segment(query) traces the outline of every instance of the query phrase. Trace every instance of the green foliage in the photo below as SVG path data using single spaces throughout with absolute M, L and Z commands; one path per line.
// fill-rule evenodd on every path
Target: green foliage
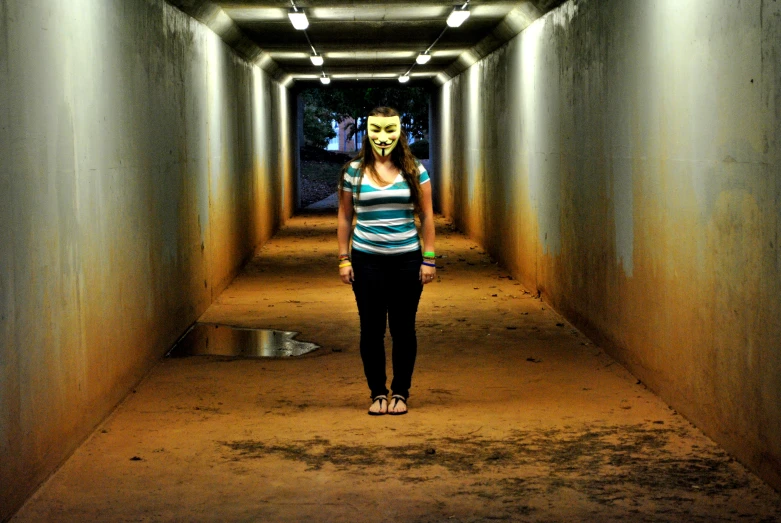
M 308 145 L 320 148 L 325 148 L 329 142 L 336 134 L 331 125 L 332 115 L 330 111 L 319 104 L 317 99 L 311 95 L 311 91 L 306 91 L 302 94 L 304 101 L 303 130 L 305 139 Z
M 428 137 L 428 124 L 429 94 L 424 88 L 407 86 L 362 88 L 352 87 L 331 87 L 325 88 L 310 88 L 301 92 L 304 103 L 304 133 L 307 141 L 314 145 L 322 143 L 322 134 L 318 135 L 317 131 L 323 122 L 335 120 L 340 123 L 350 118 L 354 121 L 348 128 L 348 139 L 360 131 L 364 131 L 366 125 L 365 118 L 371 109 L 380 106 L 393 107 L 401 113 L 402 125 L 409 138 L 419 140 Z M 308 115 L 316 116 L 317 126 L 307 123 Z M 315 139 L 321 137 L 321 142 Z
M 414 156 L 419 159 L 429 159 L 429 141 L 425 139 L 421 139 L 409 145 L 411 151 Z

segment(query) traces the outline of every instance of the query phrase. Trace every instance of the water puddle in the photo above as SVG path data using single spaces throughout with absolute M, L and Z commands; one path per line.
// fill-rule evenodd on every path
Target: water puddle
M 257 358 L 279 358 L 299 356 L 316 350 L 320 347 L 313 343 L 293 340 L 297 332 L 275 330 L 269 329 L 255 329 L 237 328 L 223 325 L 205 324 L 195 324 L 168 353 L 167 357 L 183 357 L 197 355 L 212 355 Z

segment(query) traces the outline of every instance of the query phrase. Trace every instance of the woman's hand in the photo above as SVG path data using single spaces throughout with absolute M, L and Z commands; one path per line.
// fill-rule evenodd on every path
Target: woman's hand
M 339 193 L 339 207 L 337 221 L 337 232 L 339 251 L 339 265 L 345 264 L 345 267 L 339 267 L 340 278 L 344 284 L 351 284 L 354 280 L 353 268 L 349 263 L 349 245 L 352 228 L 352 224 L 354 212 L 353 206 L 352 193 L 340 190 Z
M 436 269 L 437 268 L 425 265 L 421 265 L 420 272 L 420 280 L 424 285 L 432 282 L 436 275 Z
M 424 285 L 432 282 L 436 274 L 436 259 L 434 255 L 435 231 L 433 212 L 432 194 L 431 183 L 421 184 L 421 209 L 420 218 L 422 229 L 422 249 L 424 256 L 420 271 L 420 280 Z M 427 252 L 430 257 L 426 257 Z
M 341 281 L 346 284 L 351 284 L 354 280 L 354 274 L 352 266 L 346 266 L 348 267 L 343 267 L 339 269 Z

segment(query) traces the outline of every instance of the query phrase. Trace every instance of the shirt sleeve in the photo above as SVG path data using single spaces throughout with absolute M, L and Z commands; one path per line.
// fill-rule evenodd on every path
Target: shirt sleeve
M 343 187 L 342 187 L 345 192 L 353 193 L 353 179 L 355 171 L 351 165 L 345 172 L 343 178 Z
M 420 163 L 418 167 L 419 171 L 419 182 L 422 186 L 422 184 L 430 182 L 430 178 L 428 173 L 422 163 Z

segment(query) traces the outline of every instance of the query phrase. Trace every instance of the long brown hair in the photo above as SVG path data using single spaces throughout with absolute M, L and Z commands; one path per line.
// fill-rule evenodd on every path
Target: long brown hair
M 399 143 L 391 152 L 390 158 L 395 167 L 399 169 L 410 190 L 411 199 L 416 213 L 420 213 L 421 191 L 419 177 L 418 162 L 411 152 L 404 131 L 400 129 Z M 368 171 L 373 180 L 379 181 L 379 176 L 375 168 L 375 157 L 367 133 L 363 138 L 361 150 L 356 156 L 343 166 L 340 172 L 338 185 L 340 196 L 343 189 L 344 181 L 344 176 L 351 163 L 359 161 L 358 171 L 359 175 L 357 186 L 353 188 L 354 192 L 354 201 L 357 201 L 364 172 Z M 395 109 L 388 107 L 377 107 L 370 112 L 369 116 L 391 117 L 400 115 Z

